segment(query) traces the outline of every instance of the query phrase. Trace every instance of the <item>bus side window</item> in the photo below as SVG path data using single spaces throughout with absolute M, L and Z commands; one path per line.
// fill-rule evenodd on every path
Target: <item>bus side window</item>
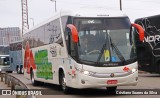
M 76 55 L 75 49 L 75 45 L 72 39 L 72 36 L 71 31 L 68 27 L 67 29 L 68 37 L 68 42 L 67 40 L 68 46 L 68 50 L 69 56 L 70 54 L 72 58 L 73 56 L 73 59 Z
M 66 31 L 66 42 L 67 46 L 68 54 L 71 55 L 71 50 L 70 52 L 71 48 L 70 45 L 71 47 L 70 42 L 71 38 L 70 40 L 71 32 L 69 28 L 67 28 Z
M 70 39 L 70 42 L 71 46 L 70 44 L 71 50 L 71 56 L 74 57 L 76 56 L 75 48 L 75 44 L 73 43 L 72 39 Z M 71 38 L 73 37 L 69 37 Z
M 13 63 L 13 58 L 11 58 L 11 63 Z

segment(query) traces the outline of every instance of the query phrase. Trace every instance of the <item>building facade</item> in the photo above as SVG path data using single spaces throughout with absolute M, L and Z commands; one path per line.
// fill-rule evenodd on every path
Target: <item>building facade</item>
M 22 39 L 22 35 L 19 27 L 9 27 L 7 28 L 0 28 L 0 65 L 9 65 L 9 44 L 12 43 L 19 41 L 23 40 Z
M 16 42 L 22 40 L 22 35 L 19 27 L 9 27 L 7 28 L 0 28 L 0 46 L 7 46 L 11 43 Z

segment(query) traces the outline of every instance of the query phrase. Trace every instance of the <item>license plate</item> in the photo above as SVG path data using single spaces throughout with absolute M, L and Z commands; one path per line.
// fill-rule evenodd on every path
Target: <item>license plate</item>
M 108 79 L 107 84 L 117 84 L 118 81 L 116 80 L 109 80 Z

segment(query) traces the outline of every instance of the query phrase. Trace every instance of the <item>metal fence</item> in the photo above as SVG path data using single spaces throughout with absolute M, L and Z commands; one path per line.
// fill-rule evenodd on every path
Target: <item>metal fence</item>
M 22 91 L 29 91 L 29 88 L 21 81 L 15 77 L 6 73 L 0 73 L 0 78 L 2 83 L 3 82 L 9 87 L 11 87 L 11 92 L 17 91 L 21 90 L 20 91 L 24 90 Z M 35 96 L 31 95 L 22 95 L 24 94 L 20 95 L 16 93 L 16 94 L 13 95 L 16 95 L 16 98 L 37 98 Z M 10 94 L 12 95 L 13 93 Z

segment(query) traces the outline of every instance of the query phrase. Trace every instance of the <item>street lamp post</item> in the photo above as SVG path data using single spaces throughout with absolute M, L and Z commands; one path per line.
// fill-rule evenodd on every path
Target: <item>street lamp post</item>
M 49 1 L 55 2 L 55 12 L 57 12 L 56 7 L 56 0 L 51 0 Z
M 122 1 L 120 0 L 120 9 L 122 12 Z

